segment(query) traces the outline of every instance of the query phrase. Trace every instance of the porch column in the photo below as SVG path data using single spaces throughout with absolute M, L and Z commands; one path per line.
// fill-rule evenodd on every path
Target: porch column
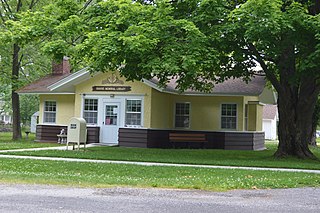
M 264 105 L 257 101 L 249 101 L 248 104 L 248 131 L 262 131 L 262 120 L 263 106 Z

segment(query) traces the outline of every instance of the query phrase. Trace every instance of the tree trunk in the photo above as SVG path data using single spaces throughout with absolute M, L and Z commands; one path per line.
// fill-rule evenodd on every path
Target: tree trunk
M 19 60 L 19 55 L 20 47 L 16 44 L 14 44 L 13 47 L 12 69 L 12 100 L 13 120 L 13 135 L 12 139 L 15 140 L 20 139 L 22 138 L 21 133 L 20 108 L 19 95 L 14 91 L 18 88 L 19 70 L 20 65 Z
M 316 84 L 316 81 L 309 77 L 302 77 L 300 85 L 299 90 L 297 90 L 292 87 L 283 88 L 282 92 L 279 93 L 278 105 L 279 121 L 279 127 L 278 131 L 279 143 L 278 149 L 275 154 L 275 157 L 280 157 L 293 156 L 301 158 L 310 158 L 314 159 L 316 158 L 310 150 L 308 146 L 312 138 L 312 128 L 313 114 L 317 100 L 319 92 L 319 85 Z
M 319 84 L 312 74 L 305 74 L 299 75 L 296 70 L 295 51 L 295 45 L 292 44 L 290 39 L 287 39 L 285 35 L 282 43 L 288 47 L 283 52 L 279 59 L 278 66 L 280 73 L 280 85 L 278 89 L 278 105 L 279 123 L 278 134 L 279 142 L 278 149 L 274 155 L 276 157 L 294 156 L 300 158 L 316 158 L 310 150 L 308 146 L 312 137 L 312 131 L 313 115 L 320 90 L 320 86 Z

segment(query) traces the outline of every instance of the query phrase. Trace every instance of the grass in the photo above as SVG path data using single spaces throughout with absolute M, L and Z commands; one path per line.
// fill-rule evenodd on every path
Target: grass
M 57 146 L 60 144 L 48 143 L 42 143 L 34 142 L 35 136 L 35 134 L 30 133 L 28 137 L 28 139 L 27 140 L 24 134 L 23 137 L 21 140 L 12 140 L 12 133 L 10 132 L 0 132 L 0 150 L 5 150 L 31 148 L 36 148 L 53 146 Z
M 93 163 L 84 163 L 22 159 L 13 159 L 1 158 L 0 163 L 0 182 L 15 183 L 46 184 L 53 184 L 92 187 L 127 186 L 136 187 L 151 187 L 197 189 L 220 191 L 235 189 L 290 188 L 297 187 L 320 187 L 320 174 L 262 171 L 238 170 L 195 168 L 177 167 L 147 166 Z M 93 147 L 83 151 L 60 151 L 56 150 L 44 151 L 17 152 L 12 154 L 22 155 L 46 156 L 80 158 L 141 161 L 218 165 L 253 166 L 295 168 L 312 169 L 320 169 L 319 161 L 307 160 L 301 160 L 292 158 L 276 160 L 272 157 L 278 143 L 270 142 L 266 144 L 269 149 L 262 151 L 201 150 L 176 149 L 178 150 L 111 147 Z M 55 146 L 59 144 L 44 144 L 32 142 L 34 135 L 30 136 L 30 140 L 12 141 L 10 134 L 0 133 L 0 149 L 26 148 L 41 147 L 51 145 Z M 312 148 L 313 153 L 320 158 L 320 148 Z
M 52 161 L 44 161 L 13 159 L 1 159 L 0 164 L 0 182 L 39 184 L 53 184 L 68 185 L 84 187 L 103 187 L 120 186 L 143 187 L 177 188 L 222 191 L 236 189 L 252 189 L 287 188 L 313 186 L 314 187 L 320 187 L 320 174 L 297 173 L 262 171 L 235 170 L 217 169 L 191 168 L 150 166 L 124 165 L 111 164 L 89 163 L 62 162 Z
M 105 147 L 107 146 L 87 148 L 87 151 L 74 151 L 56 150 L 30 151 L 9 153 L 7 154 L 41 156 L 54 157 L 79 158 L 91 159 L 112 160 L 134 161 L 151 162 L 173 163 L 192 164 L 219 165 L 235 166 L 270 167 L 288 168 L 311 169 L 316 169 L 320 170 L 320 161 L 312 160 L 302 160 L 294 158 L 276 159 L 272 156 L 276 149 L 277 145 L 276 143 L 267 143 L 267 150 L 261 151 L 249 151 L 227 150 L 191 149 L 157 149 L 135 148 L 113 147 Z M 311 148 L 317 157 L 320 158 L 320 148 L 316 147 L 317 148 Z

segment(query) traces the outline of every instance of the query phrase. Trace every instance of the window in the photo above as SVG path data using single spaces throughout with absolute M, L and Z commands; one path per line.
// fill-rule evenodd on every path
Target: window
M 98 100 L 96 99 L 85 99 L 84 102 L 84 107 L 83 116 L 87 123 L 88 124 L 97 124 L 98 105 Z
M 175 127 L 178 128 L 189 128 L 190 126 L 190 103 L 176 103 L 175 112 Z
M 55 123 L 56 121 L 56 102 L 54 101 L 45 101 L 44 110 L 44 122 L 47 123 Z
M 221 128 L 224 129 L 236 129 L 237 123 L 237 105 L 235 104 L 222 104 L 221 109 Z
M 141 120 L 142 114 L 142 101 L 140 100 L 127 100 L 126 103 L 126 118 L 125 122 L 126 126 L 137 126 L 135 125 L 141 126 L 142 124 L 142 118 Z

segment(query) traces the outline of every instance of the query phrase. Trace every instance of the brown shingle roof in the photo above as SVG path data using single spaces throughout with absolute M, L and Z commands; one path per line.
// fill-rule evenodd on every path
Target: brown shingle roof
M 257 76 L 253 78 L 247 83 L 241 79 L 238 78 L 234 79 L 229 79 L 221 83 L 215 85 L 212 91 L 210 92 L 213 94 L 222 94 L 243 95 L 260 95 L 263 91 L 266 82 L 264 77 L 260 76 Z M 167 85 L 164 91 L 171 92 L 179 92 L 176 90 L 177 82 L 176 84 L 176 79 L 172 79 Z M 199 94 L 203 93 L 194 90 L 188 90 L 184 93 Z M 157 82 L 159 81 L 155 79 L 149 80 L 155 84 L 159 83 Z
M 231 79 L 227 80 L 222 83 L 216 84 L 210 94 L 217 95 L 250 95 L 255 96 L 260 95 L 263 91 L 265 85 L 265 81 L 264 77 L 256 76 L 251 81 L 247 83 L 240 79 Z M 44 93 L 51 92 L 48 87 L 53 84 L 67 77 L 72 74 L 56 75 L 51 74 L 44 77 L 16 91 L 19 93 Z M 176 79 L 172 79 L 167 85 L 165 89 L 161 91 L 167 92 L 180 93 L 176 88 L 177 84 Z M 197 91 L 192 90 L 188 90 L 183 94 L 198 94 L 200 95 L 205 93 Z M 158 88 L 158 82 L 155 78 L 146 82 L 151 82 L 155 88 Z M 80 72 L 73 73 L 75 80 L 77 77 L 77 73 L 81 73 Z
M 18 93 L 41 93 L 50 92 L 49 88 L 48 90 L 48 86 L 49 86 L 70 75 L 70 73 L 66 73 L 68 74 L 59 75 L 55 75 L 51 74 L 41 78 L 40 79 L 33 82 L 32 83 L 21 88 L 16 91 Z

